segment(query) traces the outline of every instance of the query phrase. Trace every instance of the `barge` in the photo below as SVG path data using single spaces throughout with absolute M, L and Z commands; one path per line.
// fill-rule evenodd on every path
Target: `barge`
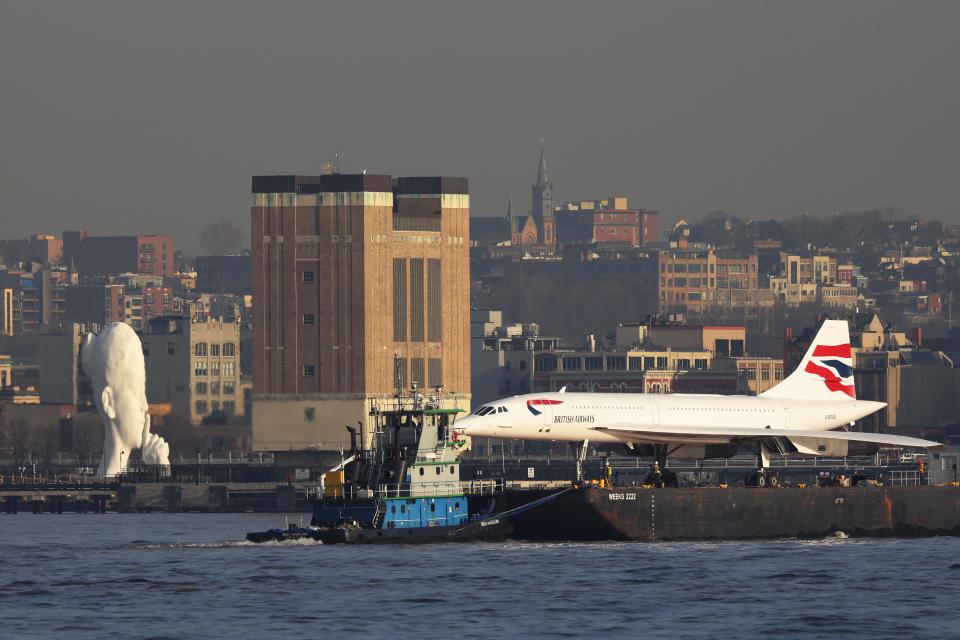
M 881 486 L 778 488 L 681 488 L 605 487 L 586 483 L 534 508 L 518 513 L 510 519 L 511 537 L 522 540 L 541 541 L 579 540 L 584 541 L 617 540 L 648 541 L 721 540 L 792 538 L 819 538 L 842 534 L 854 537 L 915 537 L 960 534 L 960 486 Z M 506 502 L 522 502 L 531 496 L 521 497 L 507 493 Z

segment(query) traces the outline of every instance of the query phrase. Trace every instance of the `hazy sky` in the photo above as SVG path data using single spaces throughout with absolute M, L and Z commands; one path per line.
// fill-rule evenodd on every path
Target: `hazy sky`
M 468 176 L 474 215 L 501 214 L 512 195 L 517 212 L 527 211 L 542 136 L 558 200 L 626 193 L 636 205 L 659 209 L 668 220 L 721 208 L 744 216 L 783 217 L 805 210 L 818 213 L 887 206 L 960 223 L 960 2 L 523 2 L 425 3 L 301 2 L 0 2 L 0 234 L 7 238 L 83 227 L 95 233 L 170 232 L 190 252 L 203 225 L 225 216 L 249 226 L 249 179 L 255 173 L 315 172 L 338 149 L 346 171 Z

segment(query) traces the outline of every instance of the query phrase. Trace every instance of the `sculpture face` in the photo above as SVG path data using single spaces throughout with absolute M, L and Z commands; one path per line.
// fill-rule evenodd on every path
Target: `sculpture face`
M 146 381 L 145 364 L 140 339 L 129 325 L 114 322 L 96 335 L 88 334 L 81 353 L 84 369 L 91 378 L 95 401 L 105 428 L 104 455 L 97 475 L 109 476 L 124 472 L 132 449 L 142 448 L 143 460 L 148 464 L 168 465 L 169 448 L 162 438 L 150 433 L 145 385 Z

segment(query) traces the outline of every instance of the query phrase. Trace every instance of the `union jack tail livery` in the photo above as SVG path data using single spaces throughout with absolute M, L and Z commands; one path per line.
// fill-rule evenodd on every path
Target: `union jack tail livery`
M 795 371 L 779 384 L 760 395 L 770 398 L 782 398 L 818 400 L 845 400 L 856 399 L 849 331 L 847 322 L 840 320 L 826 320 L 815 337 L 813 342 Z
M 531 399 L 526 402 L 528 410 L 535 416 L 538 416 L 542 414 L 542 410 L 537 408 L 538 406 L 549 405 L 557 405 L 564 404 L 560 400 L 536 398 L 535 399 Z

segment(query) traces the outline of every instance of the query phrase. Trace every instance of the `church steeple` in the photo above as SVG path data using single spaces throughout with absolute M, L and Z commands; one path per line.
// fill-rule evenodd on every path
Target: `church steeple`
M 508 200 L 508 205 L 506 214 L 506 218 L 511 240 L 512 240 L 513 235 L 516 231 L 514 221 L 512 205 L 512 196 Z
M 547 172 L 544 147 L 541 139 L 539 163 L 536 179 L 532 187 L 532 200 L 531 215 L 537 227 L 539 243 L 545 245 L 554 245 L 553 200 L 552 183 Z
M 543 187 L 549 184 L 549 178 L 547 173 L 544 148 L 543 144 L 543 140 L 541 137 L 540 144 L 540 153 L 538 171 L 535 186 Z

